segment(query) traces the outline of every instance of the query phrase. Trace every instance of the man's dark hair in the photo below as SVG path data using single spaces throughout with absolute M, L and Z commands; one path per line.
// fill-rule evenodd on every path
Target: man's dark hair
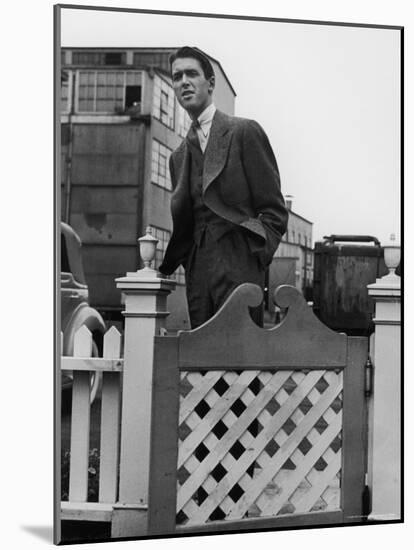
M 213 68 L 208 58 L 200 51 L 194 48 L 187 46 L 185 46 L 180 48 L 170 55 L 169 60 L 170 65 L 170 69 L 172 69 L 172 65 L 175 60 L 179 58 L 193 58 L 199 61 L 204 73 L 204 75 L 207 80 L 215 76 Z

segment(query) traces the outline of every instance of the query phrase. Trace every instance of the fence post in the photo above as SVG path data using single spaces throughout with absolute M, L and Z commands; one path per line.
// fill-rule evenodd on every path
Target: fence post
M 384 259 L 391 272 L 367 287 L 368 291 L 375 303 L 375 330 L 373 351 L 371 348 L 371 357 L 374 367 L 374 380 L 372 397 L 369 406 L 368 484 L 371 492 L 371 512 L 367 519 L 374 520 L 400 520 L 401 484 L 401 439 L 401 403 L 400 320 L 401 283 L 399 278 L 394 272 L 399 262 L 399 247 L 394 244 L 384 248 Z
M 159 273 L 149 267 L 154 256 L 157 241 L 147 228 L 147 234 L 139 240 L 141 256 L 146 267 L 136 272 L 128 272 L 125 277 L 116 279 L 117 288 L 121 289 L 125 299 L 124 366 L 122 388 L 122 412 L 119 487 L 118 501 L 114 507 L 111 537 L 145 536 L 147 531 L 148 493 L 150 441 L 154 336 L 160 334 L 168 314 L 166 308 L 167 296 L 175 287 L 175 281 L 161 278 Z

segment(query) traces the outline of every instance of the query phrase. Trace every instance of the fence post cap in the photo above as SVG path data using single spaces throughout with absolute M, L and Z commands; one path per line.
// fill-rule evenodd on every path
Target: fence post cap
M 377 279 L 375 283 L 368 285 L 367 286 L 369 296 L 374 298 L 383 296 L 396 297 L 400 297 L 401 293 L 401 280 L 399 276 L 391 273 L 381 278 Z
M 134 272 L 127 272 L 125 276 L 121 277 L 115 279 L 116 287 L 123 291 L 132 290 L 145 290 L 146 292 L 154 290 L 168 291 L 169 292 L 175 289 L 176 285 L 176 280 L 163 278 L 160 273 L 154 270 L 142 268 L 144 269 Z

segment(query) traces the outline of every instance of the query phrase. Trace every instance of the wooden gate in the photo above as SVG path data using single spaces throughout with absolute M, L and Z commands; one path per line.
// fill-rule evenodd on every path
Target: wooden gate
M 362 498 L 365 474 L 365 438 L 364 367 L 367 356 L 367 339 L 350 337 L 331 331 L 315 317 L 302 296 L 293 286 L 280 286 L 276 293 L 276 304 L 289 310 L 282 323 L 271 329 L 261 329 L 250 319 L 249 308 L 258 305 L 263 298 L 258 286 L 245 284 L 237 288 L 219 312 L 207 323 L 195 330 L 168 337 L 156 337 L 155 343 L 150 485 L 149 490 L 149 534 L 188 533 L 273 529 L 290 526 L 337 524 L 362 521 Z

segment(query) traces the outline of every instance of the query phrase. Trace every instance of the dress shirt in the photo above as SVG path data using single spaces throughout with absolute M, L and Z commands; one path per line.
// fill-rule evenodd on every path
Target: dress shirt
M 210 131 L 213 119 L 216 109 L 214 103 L 211 103 L 199 116 L 196 120 L 195 126 L 201 149 L 204 154 L 207 145 Z

